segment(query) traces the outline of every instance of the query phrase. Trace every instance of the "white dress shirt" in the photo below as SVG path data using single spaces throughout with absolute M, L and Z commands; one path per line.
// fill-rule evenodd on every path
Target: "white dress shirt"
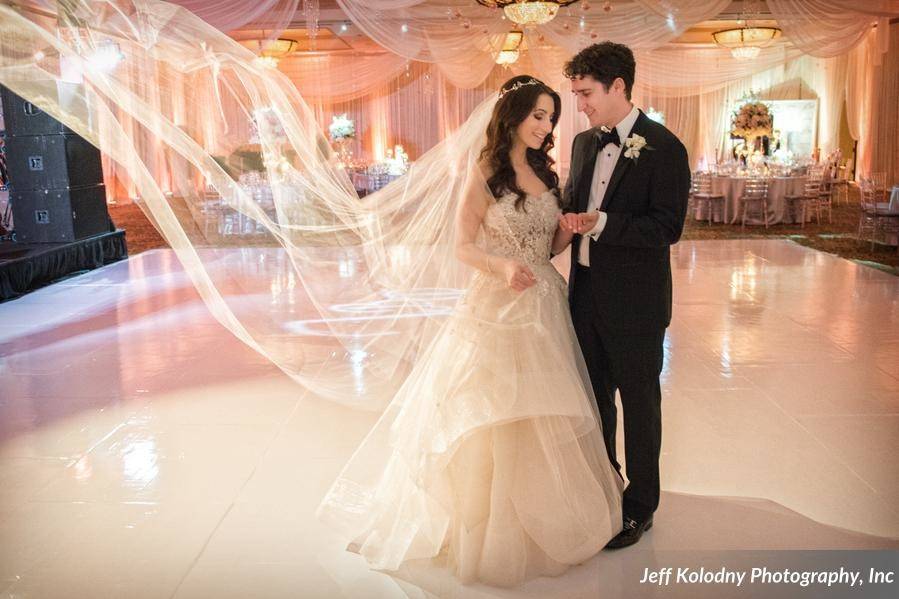
M 578 263 L 584 266 L 589 266 L 589 248 L 590 240 L 597 240 L 606 223 L 608 214 L 599 210 L 611 177 L 615 166 L 618 161 L 625 140 L 629 135 L 639 114 L 639 109 L 635 106 L 615 127 L 621 141 L 621 145 L 608 144 L 599 150 L 594 170 L 588 202 L 587 211 L 599 211 L 599 217 L 595 226 L 582 236 L 578 250 Z

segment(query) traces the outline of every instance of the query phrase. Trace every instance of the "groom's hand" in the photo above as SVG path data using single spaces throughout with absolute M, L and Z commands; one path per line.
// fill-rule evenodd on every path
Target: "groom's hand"
M 560 225 L 563 230 L 574 233 L 581 234 L 588 232 L 593 229 L 597 222 L 599 217 L 599 211 L 594 211 L 583 213 L 569 213 L 560 216 Z
M 599 218 L 599 212 L 594 210 L 594 211 L 578 214 L 576 215 L 578 219 L 578 230 L 575 232 L 582 234 L 589 232 L 596 226 Z

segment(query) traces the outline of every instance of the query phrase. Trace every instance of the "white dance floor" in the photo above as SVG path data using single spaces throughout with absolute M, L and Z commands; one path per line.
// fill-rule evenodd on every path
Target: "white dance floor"
M 782 549 L 899 548 L 899 278 L 781 240 L 681 242 L 674 249 L 676 315 L 667 340 L 663 409 L 662 502 L 653 528 L 634 548 L 602 553 L 559 578 L 536 580 L 514 590 L 460 585 L 440 569 L 413 563 L 394 576 L 372 571 L 312 516 L 319 497 L 377 417 L 313 397 L 213 320 L 169 250 L 154 250 L 0 305 L 0 596 L 11 597 L 245 598 L 250 597 L 631 597 L 633 567 L 675 552 Z

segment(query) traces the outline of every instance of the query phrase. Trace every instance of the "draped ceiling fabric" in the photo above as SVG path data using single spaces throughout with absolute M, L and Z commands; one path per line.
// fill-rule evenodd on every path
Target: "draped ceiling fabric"
M 766 3 L 790 42 L 765 49 L 756 61 L 736 62 L 724 48 L 669 43 L 697 23 L 714 18 L 732 3 L 728 0 L 614 0 L 611 12 L 604 12 L 598 2 L 576 4 L 562 9 L 557 17 L 545 25 L 525 29 L 524 56 L 531 55 L 534 73 L 557 87 L 562 77 L 561 68 L 567 58 L 594 41 L 609 39 L 629 45 L 638 55 L 644 85 L 666 88 L 668 95 L 693 95 L 698 87 L 722 86 L 805 53 L 821 58 L 844 54 L 857 45 L 875 22 L 883 26 L 889 17 L 899 16 L 899 0 L 872 0 L 866 3 L 847 0 L 770 0 Z M 465 89 L 480 86 L 496 71 L 495 61 L 510 25 L 499 10 L 483 7 L 470 0 L 335 0 L 354 26 L 386 50 L 348 56 L 336 54 L 297 55 L 283 60 L 279 68 L 294 80 L 303 95 L 339 101 L 363 96 L 397 76 L 409 60 L 433 63 L 451 84 Z M 270 23 L 272 28 L 283 28 L 293 12 L 301 8 L 301 0 L 263 0 L 249 4 L 236 0 L 174 0 L 224 32 L 253 23 Z M 885 52 L 888 36 L 882 36 L 880 50 Z M 521 72 L 520 66 L 513 66 L 512 73 Z
M 412 60 L 436 63 L 456 86 L 470 87 L 483 81 L 500 49 L 510 23 L 502 18 L 502 11 L 481 6 L 470 0 L 336 0 L 343 11 L 361 31 L 394 54 Z M 732 3 L 728 0 L 633 0 L 612 2 L 612 11 L 604 12 L 597 3 L 578 3 L 560 10 L 558 16 L 547 24 L 527 29 L 525 45 L 529 53 L 542 55 L 540 60 L 554 80 L 561 76 L 558 67 L 567 56 L 598 40 L 609 39 L 628 45 L 646 61 L 652 61 L 652 51 L 666 46 L 692 26 L 715 17 Z M 861 2 L 845 0 L 768 0 L 767 5 L 789 41 L 788 52 L 808 54 L 822 58 L 845 54 L 859 43 L 875 23 L 880 23 L 882 33 L 889 18 L 899 16 L 899 2 L 888 0 Z M 727 51 L 715 48 L 699 52 L 694 58 L 691 47 L 677 64 L 669 62 L 671 55 L 663 54 L 661 59 L 673 72 L 657 68 L 648 82 L 652 85 L 675 86 L 688 72 L 693 83 L 709 82 L 721 84 L 745 74 L 755 64 L 755 73 L 767 69 L 770 65 L 770 56 L 745 66 L 716 68 L 711 72 L 694 68 L 698 64 L 705 66 L 713 59 L 726 56 L 728 63 L 736 63 Z
M 250 3 L 246 0 L 173 0 L 173 3 L 181 6 L 191 11 L 207 23 L 224 32 L 228 32 L 251 25 L 257 26 L 267 32 L 266 37 L 277 37 L 278 32 L 286 28 L 293 19 L 301 4 L 301 0 L 254 0 Z
M 899 14 L 899 2 L 891 0 L 863 2 L 852 0 L 769 0 L 767 4 L 773 16 L 792 43 L 806 53 L 817 57 L 828 57 L 844 54 L 859 44 L 870 30 L 873 18 L 876 18 L 882 37 L 886 40 L 888 36 L 889 17 Z M 880 51 L 886 51 L 885 45 Z
M 487 8 L 468 0 L 441 1 L 411 0 L 336 0 L 339 6 L 359 29 L 386 49 L 410 60 L 435 63 L 456 86 L 471 87 L 482 82 L 493 69 L 510 23 L 502 18 L 502 11 Z M 632 2 L 616 2 L 613 12 L 607 13 L 596 6 L 585 12 L 576 5 L 563 9 L 553 22 L 527 30 L 525 44 L 530 54 L 542 55 L 544 77 L 558 85 L 564 59 L 598 39 L 615 39 L 637 50 L 650 50 L 671 41 L 697 22 L 713 17 L 730 4 L 730 0 L 688 0 L 676 3 L 657 0 L 640 0 Z
M 356 52 L 299 53 L 283 58 L 277 68 L 287 75 L 313 109 L 321 126 L 325 128 L 334 114 L 347 113 L 357 124 L 358 137 L 351 142 L 355 157 L 364 162 L 383 157 L 386 149 L 401 143 L 414 160 L 466 120 L 468 110 L 510 76 L 531 73 L 560 90 L 568 90 L 562 72 L 566 59 L 587 45 L 608 38 L 633 47 L 638 63 L 634 100 L 643 108 L 652 106 L 666 114 L 667 124 L 685 141 L 694 166 L 711 161 L 722 152 L 732 102 L 751 91 L 764 92 L 781 76 L 797 70 L 806 90 L 820 101 L 818 145 L 825 153 L 838 147 L 838 125 L 845 101 L 850 108 L 850 130 L 860 145 L 859 156 L 870 155 L 872 126 L 864 124 L 878 118 L 868 95 L 882 89 L 873 72 L 890 46 L 889 18 L 899 16 L 899 0 L 768 0 L 766 4 L 785 35 L 751 61 L 736 61 L 728 50 L 709 44 L 676 43 L 675 39 L 696 24 L 716 17 L 732 3 L 728 0 L 611 0 L 612 11 L 604 11 L 600 2 L 578 3 L 562 9 L 557 17 L 545 25 L 525 29 L 522 58 L 508 69 L 494 63 L 511 23 L 499 11 L 481 6 L 472 0 L 334 0 L 354 27 L 379 45 Z M 174 0 L 225 33 L 243 27 L 261 28 L 272 36 L 302 15 L 303 0 L 261 0 L 251 3 L 234 0 Z M 563 94 L 564 112 L 557 133 L 556 155 L 562 176 L 566 175 L 572 136 L 587 126 L 568 94 Z M 110 179 L 117 179 L 115 163 L 106 158 Z M 847 74 L 845 88 L 837 77 Z M 869 162 L 858 160 L 863 171 Z M 849 89 L 855 81 L 863 87 Z
M 888 19 L 899 15 L 899 0 L 768 0 L 767 5 L 785 36 L 751 61 L 736 61 L 728 50 L 709 44 L 671 43 L 690 27 L 717 16 L 732 3 L 728 0 L 643 0 L 613 1 L 609 13 L 597 2 L 568 6 L 547 24 L 526 29 L 520 60 L 509 68 L 496 67 L 495 60 L 510 25 L 499 10 L 482 7 L 471 0 L 335 0 L 354 25 L 388 52 L 349 57 L 335 56 L 294 57 L 283 61 L 279 68 L 292 79 L 326 124 L 329 115 L 339 111 L 387 132 L 367 133 L 354 142 L 356 155 L 363 159 L 381 157 L 384 148 L 370 144 L 371 138 L 386 139 L 387 147 L 401 142 L 413 158 L 462 121 L 440 114 L 451 109 L 460 90 L 467 89 L 472 97 L 481 98 L 508 76 L 530 73 L 562 90 L 568 89 L 562 73 L 565 60 L 585 46 L 607 38 L 633 47 L 638 66 L 634 98 L 643 108 L 652 105 L 666 113 L 667 124 L 685 140 L 695 166 L 721 155 L 732 102 L 752 91 L 763 94 L 791 72 L 810 96 L 819 98 L 821 114 L 818 144 L 825 153 L 838 147 L 838 125 L 846 94 L 842 81 L 852 48 L 865 47 L 866 56 L 876 64 L 889 46 Z M 563 176 L 567 169 L 571 137 L 587 126 L 566 94 L 556 153 Z M 386 103 L 375 90 L 392 90 L 386 100 L 392 119 L 381 118 L 366 108 Z M 404 126 L 405 120 L 428 121 L 440 121 L 440 127 Z M 403 93 L 404 85 L 425 93 Z

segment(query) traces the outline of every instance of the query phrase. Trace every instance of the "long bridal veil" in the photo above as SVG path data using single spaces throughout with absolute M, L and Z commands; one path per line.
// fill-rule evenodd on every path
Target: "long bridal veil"
M 0 82 L 94 144 L 125 173 L 140 206 L 172 247 L 193 285 L 217 320 L 303 385 L 322 396 L 375 409 L 383 407 L 420 351 L 456 304 L 469 271 L 453 258 L 454 211 L 464 192 L 484 188 L 475 165 L 496 96 L 485 100 L 462 127 L 413 163 L 408 174 L 375 193 L 360 199 L 300 93 L 283 74 L 258 62 L 254 54 L 183 8 L 154 0 L 38 0 L 0 4 Z

